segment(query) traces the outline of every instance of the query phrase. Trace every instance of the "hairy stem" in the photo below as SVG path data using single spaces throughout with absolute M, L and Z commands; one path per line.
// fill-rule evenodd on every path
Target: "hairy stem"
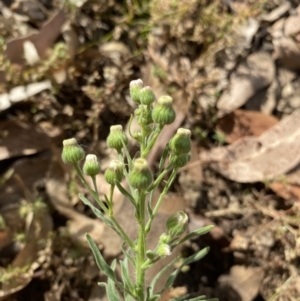
M 138 226 L 138 238 L 137 242 L 136 261 L 136 292 L 139 299 L 137 300 L 141 301 L 144 301 L 145 283 L 145 270 L 143 266 L 146 259 L 146 243 L 145 220 L 145 193 L 140 191 L 139 195 L 137 212 Z

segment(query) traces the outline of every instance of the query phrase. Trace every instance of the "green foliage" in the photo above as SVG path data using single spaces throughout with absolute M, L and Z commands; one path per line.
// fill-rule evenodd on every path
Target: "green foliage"
M 179 168 L 187 164 L 190 158 L 191 141 L 190 140 L 191 132 L 186 129 L 179 129 L 173 138 L 169 141 L 160 159 L 158 174 L 153 176 L 146 159 L 165 125 L 175 121 L 175 112 L 172 106 L 172 99 L 169 95 L 161 97 L 159 101 L 155 102 L 155 97 L 150 87 L 143 88 L 143 83 L 140 79 L 130 83 L 130 95 L 138 106 L 134 115 L 141 129 L 132 134 L 130 128 L 133 116 L 129 122 L 129 135 L 140 144 L 139 158 L 133 160 L 127 147 L 128 139 L 120 125 L 113 126 L 107 139 L 108 146 L 117 151 L 120 160 L 113 160 L 105 172 L 105 179 L 110 185 L 110 194 L 101 199 L 98 193 L 95 176 L 101 170 L 95 155 L 88 155 L 83 166 L 83 172 L 79 164 L 83 157 L 82 150 L 74 138 L 65 140 L 62 158 L 65 162 L 73 165 L 83 183 L 96 203 L 89 201 L 83 194 L 78 195 L 84 204 L 90 207 L 96 216 L 117 233 L 123 241 L 122 250 L 124 254 L 124 259 L 120 260 L 121 274 L 121 282 L 116 278 L 115 270 L 117 262 L 114 260 L 111 265 L 106 262 L 92 237 L 88 233 L 86 237 L 95 258 L 98 267 L 108 278 L 107 283 L 98 283 L 106 288 L 107 296 L 110 301 L 119 301 L 121 293 L 126 301 L 156 301 L 166 289 L 172 286 L 178 274 L 183 267 L 203 258 L 207 253 L 209 248 L 202 249 L 197 253 L 183 260 L 180 266 L 170 274 L 163 289 L 157 293 L 154 288 L 163 274 L 179 260 L 178 258 L 173 260 L 152 279 L 150 286 L 146 287 L 145 279 L 147 270 L 155 263 L 162 258 L 171 255 L 174 249 L 187 240 L 205 234 L 211 230 L 212 226 L 204 227 L 185 235 L 188 221 L 188 216 L 182 211 L 176 213 L 169 218 L 166 224 L 167 233 L 162 233 L 157 242 L 157 246 L 152 250 L 147 250 L 146 239 L 158 210 L 177 175 Z M 137 238 L 133 240 L 129 237 L 114 216 L 113 205 L 113 199 L 115 186 L 131 202 L 135 215 L 138 232 Z M 152 205 L 152 195 L 158 185 L 162 185 L 163 189 L 155 205 Z M 168 117 L 160 118 L 152 112 L 159 112 L 164 105 L 163 111 Z M 130 265 L 134 270 L 136 276 L 133 280 L 128 273 Z M 84 174 L 92 177 L 93 188 L 89 185 L 85 178 Z M 126 180 L 128 188 L 121 183 L 124 176 Z M 203 295 L 190 300 L 203 300 Z M 173 300 L 189 300 L 187 296 Z

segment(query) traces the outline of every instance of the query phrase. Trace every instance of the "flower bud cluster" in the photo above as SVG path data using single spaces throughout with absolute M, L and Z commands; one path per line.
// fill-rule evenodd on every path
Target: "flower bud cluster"
M 188 218 L 187 214 L 182 211 L 178 211 L 169 218 L 166 223 L 167 233 L 164 233 L 160 236 L 158 244 L 155 250 L 150 253 L 149 254 L 148 258 L 151 259 L 151 256 L 155 258 L 154 254 L 159 257 L 162 258 L 171 255 L 172 249 L 177 245 L 173 243 L 186 231 L 188 223 Z
M 155 123 L 164 126 L 173 123 L 175 119 L 176 114 L 172 106 L 173 100 L 170 96 L 167 95 L 159 97 L 155 105 L 155 96 L 153 90 L 148 86 L 144 87 L 141 79 L 130 81 L 130 94 L 131 98 L 135 103 L 139 104 L 139 108 L 135 110 L 135 115 L 139 124 L 144 129 L 147 125 L 149 128 L 149 133 L 153 130 L 153 126 L 149 126 Z

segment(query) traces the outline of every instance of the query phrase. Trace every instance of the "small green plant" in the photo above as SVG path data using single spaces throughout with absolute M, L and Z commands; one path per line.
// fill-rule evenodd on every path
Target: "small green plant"
M 161 234 L 158 240 L 156 248 L 152 250 L 147 250 L 146 239 L 158 210 L 171 186 L 180 168 L 187 164 L 190 159 L 191 142 L 190 138 L 191 132 L 187 129 L 180 128 L 174 136 L 168 143 L 160 159 L 157 175 L 154 177 L 146 159 L 148 154 L 153 147 L 164 126 L 174 122 L 176 115 L 172 105 L 172 98 L 168 96 L 161 96 L 156 102 L 152 88 L 143 86 L 141 79 L 130 82 L 130 95 L 132 99 L 139 107 L 133 112 L 141 129 L 132 133 L 130 127 L 133 117 L 131 117 L 129 124 L 129 135 L 138 142 L 140 147 L 138 157 L 134 160 L 130 155 L 128 148 L 128 140 L 121 125 L 115 125 L 110 128 L 110 133 L 107 138 L 107 146 L 117 151 L 119 159 L 111 162 L 104 175 L 105 179 L 110 185 L 110 194 L 101 199 L 97 190 L 96 177 L 100 172 L 100 165 L 95 155 L 87 155 L 82 169 L 78 163 L 86 157 L 84 151 L 74 138 L 63 140 L 63 146 L 62 159 L 65 163 L 73 165 L 83 183 L 96 203 L 96 206 L 83 195 L 79 194 L 80 199 L 93 210 L 94 214 L 115 231 L 122 239 L 124 243 L 122 248 L 124 259 L 120 260 L 121 272 L 121 282 L 115 273 L 116 259 L 111 265 L 107 264 L 92 237 L 86 233 L 87 239 L 99 268 L 108 278 L 107 283 L 99 283 L 106 287 L 107 296 L 110 301 L 119 301 L 121 293 L 126 301 L 156 301 L 166 289 L 171 287 L 175 279 L 182 267 L 198 260 L 207 254 L 209 248 L 202 249 L 197 253 L 183 260 L 176 270 L 171 273 L 162 291 L 156 292 L 155 287 L 161 276 L 180 259 L 175 259 L 152 279 L 148 287 L 145 282 L 147 270 L 160 259 L 170 255 L 175 248 L 187 240 L 209 232 L 213 226 L 207 226 L 185 235 L 188 221 L 188 215 L 182 211 L 177 212 L 168 219 L 166 225 L 166 232 Z M 118 189 L 131 202 L 135 215 L 137 227 L 137 238 L 133 240 L 126 233 L 114 216 L 113 199 L 115 189 Z M 163 190 L 155 205 L 152 202 L 153 192 L 159 185 L 163 185 Z M 187 295 L 172 300 L 204 300 L 205 296 L 189 299 Z M 136 274 L 133 280 L 129 275 L 129 263 L 133 268 Z M 93 183 L 92 188 L 87 182 L 85 176 L 91 177 Z M 128 186 L 125 185 L 124 177 Z

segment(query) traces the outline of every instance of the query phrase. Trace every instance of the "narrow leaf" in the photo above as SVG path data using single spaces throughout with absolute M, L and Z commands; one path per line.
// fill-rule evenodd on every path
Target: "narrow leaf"
M 128 258 L 125 256 L 124 260 L 120 260 L 121 269 L 122 275 L 122 280 L 124 285 L 127 289 L 131 291 L 133 290 L 133 286 L 130 279 L 128 272 L 129 269 L 128 264 Z
M 90 248 L 91 248 L 96 261 L 97 265 L 99 268 L 107 277 L 112 279 L 112 280 L 116 281 L 116 278 L 114 273 L 110 266 L 106 263 L 98 248 L 96 244 L 89 234 L 86 234 L 86 237 L 88 241 Z
M 188 234 L 177 243 L 179 245 L 184 242 L 191 239 L 196 237 L 199 236 L 206 234 L 211 231 L 211 229 L 215 226 L 211 225 L 209 225 L 204 227 L 203 227 L 192 232 Z
M 121 247 L 123 253 L 125 257 L 127 257 L 135 268 L 135 262 L 134 258 L 130 255 L 129 251 L 128 251 L 124 248 L 126 248 L 126 243 L 123 243 Z
M 218 301 L 220 300 L 216 298 L 206 299 L 206 296 L 198 296 L 198 297 L 187 300 L 188 301 Z
M 126 293 L 124 294 L 125 296 L 124 295 L 125 301 L 133 301 L 133 299 L 129 294 Z
M 118 292 L 116 288 L 114 280 L 113 280 L 110 278 L 108 278 L 108 282 L 106 288 L 107 294 L 107 298 L 108 296 L 109 301 L 119 301 L 120 299 L 119 293 Z M 113 260 L 111 267 L 112 271 L 116 270 L 115 269 L 116 264 L 116 260 Z
M 116 182 L 116 185 L 122 194 L 128 198 L 134 206 L 135 208 L 136 206 L 135 200 L 134 197 L 118 182 Z
M 173 260 L 162 269 L 158 272 L 152 280 L 149 287 L 149 296 L 152 296 L 154 292 L 154 289 L 156 284 L 160 278 L 167 270 L 169 268 L 175 264 L 179 259 L 180 258 L 176 258 Z M 164 290 L 161 292 L 162 293 Z
M 84 204 L 91 208 L 95 215 L 99 218 L 105 223 L 109 226 L 114 229 L 114 227 L 110 220 L 97 208 L 82 194 L 78 194 L 79 198 L 81 199 Z
M 185 259 L 183 263 L 182 263 L 180 267 L 170 274 L 169 278 L 167 279 L 166 284 L 164 290 L 172 286 L 178 274 L 183 266 L 190 264 L 199 260 L 205 256 L 208 252 L 209 251 L 209 247 L 207 247 L 192 255 Z
M 158 294 L 151 296 L 152 297 L 145 299 L 148 301 L 155 301 L 159 299 L 161 295 L 159 294 Z
M 185 259 L 183 263 L 180 268 L 186 265 L 188 265 L 201 259 L 208 253 L 210 248 L 208 247 L 207 247 L 192 255 Z

